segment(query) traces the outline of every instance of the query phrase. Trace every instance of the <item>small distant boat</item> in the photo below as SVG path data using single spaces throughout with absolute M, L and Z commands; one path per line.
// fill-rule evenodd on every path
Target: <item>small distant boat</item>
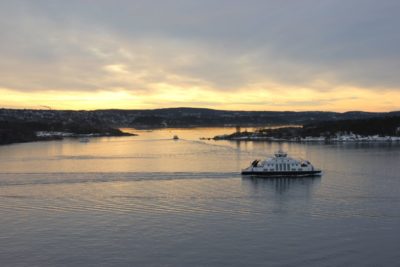
M 179 140 L 179 137 L 176 135 L 174 135 L 173 138 L 173 140 Z
M 80 138 L 79 141 L 81 143 L 86 143 L 90 142 L 90 139 L 86 137 L 82 138 Z
M 277 177 L 282 176 L 289 177 L 287 176 L 293 177 L 316 176 L 321 175 L 321 170 L 315 168 L 309 161 L 305 160 L 299 160 L 288 157 L 286 153 L 280 150 L 273 155 L 275 156 L 262 161 L 258 160 L 254 160 L 248 168 L 242 170 L 241 175 L 258 175 L 262 176 Z

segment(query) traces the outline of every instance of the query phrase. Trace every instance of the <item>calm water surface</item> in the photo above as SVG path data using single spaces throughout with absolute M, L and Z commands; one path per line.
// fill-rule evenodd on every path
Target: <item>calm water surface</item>
M 314 165 L 323 169 L 324 174 L 321 178 L 279 179 L 244 178 L 238 172 L 256 158 L 262 158 L 271 154 L 280 147 L 278 143 L 258 142 L 200 141 L 199 137 L 232 132 L 232 129 L 168 129 L 153 131 L 136 131 L 140 136 L 112 138 L 94 138 L 88 143 L 81 143 L 76 139 L 0 146 L 0 266 L 400 266 L 400 144 L 282 144 L 291 156 L 309 159 Z M 181 139 L 177 141 L 171 139 L 176 133 Z

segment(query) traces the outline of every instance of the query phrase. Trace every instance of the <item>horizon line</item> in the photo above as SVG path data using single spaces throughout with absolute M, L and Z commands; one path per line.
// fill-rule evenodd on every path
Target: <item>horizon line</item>
M 194 109 L 211 110 L 216 111 L 237 112 L 276 112 L 274 113 L 284 112 L 305 113 L 309 112 L 332 113 L 339 113 L 341 114 L 354 112 L 373 113 L 391 113 L 400 112 L 400 110 L 382 111 L 374 111 L 358 110 L 336 111 L 311 110 L 298 111 L 294 110 L 279 110 L 281 111 L 273 110 L 238 110 L 220 109 L 201 107 L 187 107 L 183 106 L 181 107 L 167 107 L 159 108 L 129 109 L 115 108 L 93 109 L 54 109 L 50 107 L 46 108 L 41 107 L 35 108 L 16 108 L 0 107 L 1 110 L 26 110 L 49 111 L 72 111 L 79 112 L 102 111 L 112 110 L 123 111 L 137 111 L 152 110 L 150 111 L 159 110 L 185 109 Z

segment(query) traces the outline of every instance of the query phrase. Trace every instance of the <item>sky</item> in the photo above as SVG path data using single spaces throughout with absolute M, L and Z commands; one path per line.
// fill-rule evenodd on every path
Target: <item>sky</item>
M 400 0 L 371 1 L 367 0 L 200 0 L 67 0 L 6 0 L 0 2 L 0 108 L 65 109 L 147 109 L 173 107 L 197 107 L 236 110 L 319 110 L 344 112 L 352 110 L 379 111 L 400 110 Z

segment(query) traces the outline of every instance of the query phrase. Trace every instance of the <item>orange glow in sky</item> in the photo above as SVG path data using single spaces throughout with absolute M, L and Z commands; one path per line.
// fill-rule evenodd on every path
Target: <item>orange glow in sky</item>
M 149 109 L 173 107 L 198 107 L 230 110 L 315 111 L 400 111 L 400 40 L 396 25 L 400 25 L 397 1 L 367 2 L 354 12 L 346 1 L 329 1 L 317 5 L 313 2 L 285 1 L 167 1 L 95 1 L 42 1 L 0 1 L 0 108 L 28 108 L 39 109 L 47 106 L 53 109 Z
M 88 92 L 60 92 L 56 91 L 24 92 L 18 92 L 7 89 L 0 89 L 2 107 L 14 108 L 28 108 L 39 109 L 47 106 L 53 109 L 86 110 L 119 108 L 120 109 L 147 109 L 173 107 L 203 107 L 230 110 L 271 110 L 278 111 L 285 110 L 304 111 L 308 110 L 337 111 L 342 112 L 352 110 L 377 111 L 387 111 L 396 110 L 400 101 L 400 92 L 383 90 L 379 92 L 351 87 L 342 87 L 328 93 L 316 91 L 305 88 L 276 88 L 270 91 L 263 89 L 249 88 L 232 92 L 221 92 L 199 88 L 181 88 L 163 84 L 157 84 L 151 94 L 142 94 L 136 95 L 126 90 L 120 90 Z

